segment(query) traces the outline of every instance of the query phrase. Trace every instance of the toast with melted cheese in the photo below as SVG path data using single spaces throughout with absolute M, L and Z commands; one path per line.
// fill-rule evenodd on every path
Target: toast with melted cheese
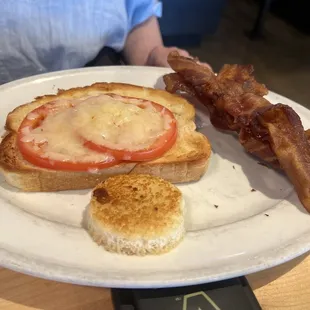
M 147 174 L 157 176 L 173 183 L 181 183 L 199 180 L 207 169 L 209 158 L 211 154 L 211 147 L 207 138 L 202 134 L 196 131 L 196 127 L 194 122 L 195 110 L 193 106 L 180 96 L 161 90 L 120 83 L 96 83 L 92 85 L 64 90 L 59 90 L 56 95 L 48 95 L 39 97 L 30 103 L 25 104 L 14 109 L 7 117 L 5 126 L 6 132 L 0 146 L 0 168 L 7 182 L 11 185 L 25 191 L 54 191 L 84 189 L 92 188 L 109 177 L 120 174 Z M 16 142 L 18 129 L 25 117 L 32 111 L 42 105 L 56 99 L 78 99 L 107 93 L 144 99 L 156 102 L 167 108 L 174 114 L 178 128 L 178 135 L 175 144 L 161 157 L 151 161 L 143 162 L 123 162 L 117 165 L 94 172 L 81 172 L 46 169 L 34 165 L 25 160 L 19 150 Z

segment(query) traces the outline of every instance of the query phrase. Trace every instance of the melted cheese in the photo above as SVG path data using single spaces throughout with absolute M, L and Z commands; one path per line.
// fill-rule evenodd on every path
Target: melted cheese
M 45 152 L 45 157 L 56 160 L 61 161 L 91 162 L 103 162 L 112 157 L 111 156 L 89 150 L 83 146 L 83 142 L 75 132 L 70 122 L 72 115 L 72 109 L 66 109 L 53 115 L 49 115 L 42 123 L 41 125 L 30 132 L 25 127 L 23 130 L 26 134 L 22 139 L 22 141 L 27 142 L 33 141 L 37 144 L 43 144 L 43 148 Z
M 126 103 L 118 99 L 107 96 L 102 96 L 92 97 L 77 105 L 73 109 L 73 114 L 71 122 L 73 127 L 77 129 L 84 138 L 97 144 L 103 145 L 113 149 L 124 149 L 132 151 L 148 148 L 169 127 L 169 120 L 154 108 L 151 103 L 142 109 L 137 106 L 142 101 L 135 99 L 125 100 L 130 103 Z
M 21 139 L 25 142 L 33 141 L 37 144 L 43 145 L 45 156 L 52 160 L 87 162 L 101 162 L 112 158 L 110 155 L 94 152 L 83 146 L 82 136 L 86 139 L 97 144 L 101 144 L 114 149 L 126 149 L 131 151 L 149 147 L 170 125 L 170 119 L 165 117 L 150 104 L 144 109 L 139 108 L 137 105 L 140 101 L 136 99 L 130 103 L 125 103 L 117 98 L 112 98 L 106 95 L 100 95 L 76 100 L 74 106 L 75 107 L 63 109 L 53 114 L 47 116 L 40 126 L 30 131 L 29 127 L 23 128 L 24 137 Z M 35 115 L 29 113 L 29 119 L 35 118 Z

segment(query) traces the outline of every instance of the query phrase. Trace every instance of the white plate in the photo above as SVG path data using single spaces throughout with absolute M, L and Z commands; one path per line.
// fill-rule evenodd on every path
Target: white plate
M 83 212 L 90 198 L 90 191 L 77 191 L 54 193 L 23 193 L 7 185 L 2 177 L 0 180 L 0 265 L 18 271 L 40 277 L 79 284 L 115 287 L 152 287 L 175 286 L 212 281 L 243 275 L 271 267 L 296 257 L 310 249 L 310 215 L 305 212 L 290 184 L 285 177 L 272 170 L 258 164 L 256 160 L 246 154 L 233 136 L 217 132 L 210 124 L 202 106 L 197 109 L 197 125 L 210 139 L 213 149 L 209 170 L 199 182 L 179 186 L 184 195 L 188 212 L 186 221 L 188 232 L 186 238 L 175 250 L 162 256 L 146 257 L 129 257 L 109 253 L 96 245 L 81 227 Z M 116 81 L 149 86 L 164 87 L 161 78 L 167 69 L 139 67 L 107 67 L 66 71 L 33 77 L 11 83 L 0 87 L 0 99 L 1 109 L 0 124 L 4 124 L 7 113 L 17 106 L 30 101 L 37 96 L 55 92 L 59 88 L 65 89 L 89 84 L 100 81 Z M 292 101 L 271 92 L 268 98 L 274 103 L 281 102 L 292 106 L 302 118 L 305 128 L 310 127 L 310 112 Z

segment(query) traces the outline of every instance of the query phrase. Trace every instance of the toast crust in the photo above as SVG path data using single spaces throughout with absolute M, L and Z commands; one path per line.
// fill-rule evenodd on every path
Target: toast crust
M 33 101 L 18 107 L 8 114 L 5 125 L 6 133 L 0 145 L 0 169 L 8 183 L 25 191 L 54 191 L 84 189 L 92 188 L 109 177 L 120 174 L 148 174 L 161 177 L 173 183 L 181 183 L 199 180 L 207 169 L 209 158 L 211 154 L 211 147 L 207 138 L 202 134 L 195 131 L 196 127 L 194 122 L 195 108 L 180 96 L 161 90 L 120 83 L 96 83 L 89 86 L 73 88 L 68 90 L 59 90 L 57 94 L 38 97 Z M 170 109 L 174 114 L 178 124 L 178 137 L 174 146 L 161 157 L 153 161 L 138 163 L 124 163 L 92 173 L 86 172 L 57 171 L 37 167 L 24 160 L 16 144 L 17 131 L 21 123 L 27 114 L 36 108 L 48 102 L 61 98 L 78 98 L 96 95 L 105 93 L 112 93 L 124 96 L 130 96 L 154 101 Z
M 48 102 L 58 99 L 72 99 L 98 95 L 100 94 L 111 93 L 117 94 L 123 96 L 129 96 L 148 100 L 156 102 L 169 108 L 173 107 L 173 112 L 175 116 L 180 116 L 187 120 L 192 120 L 195 115 L 194 107 L 179 95 L 171 94 L 163 90 L 122 83 L 106 83 L 95 83 L 88 86 L 72 88 L 67 90 L 59 89 L 57 94 L 53 95 L 46 95 L 37 97 L 31 102 L 19 106 L 9 113 L 6 120 L 5 129 L 9 131 L 17 131 L 22 121 L 27 114 L 38 107 Z
M 158 247 L 154 246 L 151 250 L 140 249 L 142 250 L 133 249 L 129 246 L 124 246 L 120 247 L 114 243 L 110 243 L 108 239 L 104 237 L 93 228 L 89 228 L 89 233 L 92 238 L 99 246 L 103 246 L 104 247 L 106 251 L 113 253 L 125 254 L 129 256 L 133 256 L 134 255 L 138 256 L 153 255 L 161 255 L 169 252 L 175 248 L 183 241 L 184 237 L 184 234 L 181 238 L 174 242 L 171 242 L 165 246 L 161 247 L 157 246 Z

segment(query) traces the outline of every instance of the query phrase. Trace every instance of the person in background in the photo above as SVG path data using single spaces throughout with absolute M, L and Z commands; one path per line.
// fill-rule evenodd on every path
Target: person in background
M 168 66 L 167 57 L 171 50 L 178 50 L 183 56 L 189 56 L 188 52 L 174 47 L 164 47 L 157 19 L 162 13 L 161 3 L 155 0 L 19 0 L 14 1 L 1 1 L 0 11 L 0 84 L 24 77 L 53 71 L 83 67 L 93 60 L 105 46 L 121 53 L 126 63 L 130 65 Z

